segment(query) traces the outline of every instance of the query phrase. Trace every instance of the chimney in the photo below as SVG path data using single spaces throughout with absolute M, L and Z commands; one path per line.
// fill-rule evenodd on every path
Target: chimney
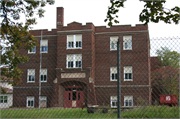
M 57 21 L 56 25 L 57 27 L 55 28 L 58 28 L 59 25 L 62 25 L 63 27 L 64 23 L 64 8 L 62 7 L 57 7 Z

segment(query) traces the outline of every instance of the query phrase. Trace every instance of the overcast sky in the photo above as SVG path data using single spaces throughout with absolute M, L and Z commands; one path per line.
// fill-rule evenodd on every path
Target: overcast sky
M 45 15 L 46 16 L 42 18 L 37 20 L 37 25 L 32 29 L 52 29 L 56 28 L 56 7 L 64 7 L 64 25 L 66 26 L 70 23 L 74 21 L 81 23 L 84 25 L 88 22 L 92 22 L 95 26 L 107 26 L 107 22 L 103 22 L 106 17 L 108 6 L 110 6 L 110 0 L 55 0 L 55 4 L 46 6 L 45 11 L 46 9 Z M 140 2 L 139 0 L 127 0 L 125 3 L 125 8 L 121 8 L 118 14 L 120 23 L 118 24 L 113 24 L 116 25 L 130 25 L 141 24 L 141 22 L 139 22 L 139 14 L 142 10 L 144 5 L 144 2 Z M 163 37 L 167 37 L 180 36 L 180 25 L 170 24 L 166 24 L 162 22 L 158 23 L 148 23 L 149 29 L 150 38 Z M 164 7 L 171 8 L 176 5 L 180 6 L 180 0 L 167 0 L 166 6 Z

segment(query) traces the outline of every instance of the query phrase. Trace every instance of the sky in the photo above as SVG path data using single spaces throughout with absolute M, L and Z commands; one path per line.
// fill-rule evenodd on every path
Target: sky
M 46 12 L 45 13 L 43 18 L 37 18 L 37 24 L 33 26 L 32 30 L 41 29 L 46 29 L 50 30 L 52 29 L 56 29 L 56 8 L 59 7 L 63 7 L 64 9 L 64 26 L 74 21 L 81 23 L 84 25 L 87 23 L 91 22 L 92 23 L 96 26 L 107 26 L 108 28 L 107 22 L 104 22 L 104 19 L 106 19 L 108 7 L 111 5 L 109 0 L 55 0 L 55 4 L 53 5 L 48 5 L 44 8 Z M 158 22 L 160 23 L 150 23 L 148 24 L 149 32 L 151 47 L 151 56 L 154 56 L 157 49 L 158 49 L 162 46 L 163 47 L 168 47 L 172 50 L 178 51 L 180 54 L 180 24 L 176 25 L 174 23 L 172 24 L 167 24 L 163 22 Z M 144 2 L 140 2 L 139 0 L 127 0 L 124 5 L 124 8 L 120 8 L 120 9 L 118 13 L 120 23 L 118 24 L 113 23 L 115 24 L 113 25 L 130 25 L 135 26 L 135 24 L 142 24 L 142 22 L 139 22 L 139 15 L 142 10 L 144 7 Z M 171 8 L 175 6 L 180 6 L 180 0 L 167 0 L 167 1 L 165 5 L 166 8 Z M 171 37 L 171 42 L 169 42 L 169 38 L 167 37 Z
M 107 15 L 108 6 L 110 6 L 110 0 L 55 0 L 55 4 L 53 5 L 47 5 L 45 8 L 46 11 L 43 18 L 37 20 L 38 23 L 34 27 L 33 29 L 46 29 L 50 30 L 56 28 L 56 7 L 64 7 L 64 26 L 74 21 L 81 23 L 84 25 L 89 22 L 93 23 L 96 26 L 107 26 L 108 28 L 108 23 L 103 21 Z M 178 51 L 180 54 L 180 25 L 171 24 L 167 24 L 163 22 L 158 22 L 160 23 L 150 23 L 148 24 L 150 40 L 151 44 L 151 56 L 156 56 L 155 52 L 162 47 L 168 47 L 173 51 Z M 142 24 L 142 22 L 139 22 L 139 15 L 144 7 L 144 2 L 140 2 L 139 0 L 127 0 L 124 5 L 124 8 L 120 8 L 119 12 L 118 13 L 120 23 L 118 24 L 113 24 L 116 25 L 130 25 L 134 26 L 136 24 Z M 180 6 L 180 0 L 167 0 L 166 5 L 165 3 L 165 8 L 172 8 L 177 5 Z M 169 36 L 171 39 L 170 43 L 169 41 Z
M 110 0 L 55 0 L 55 4 L 53 5 L 47 5 L 45 8 L 46 12 L 45 13 L 45 17 L 36 19 L 38 23 L 34 27 L 33 25 L 33 29 L 48 29 L 50 30 L 56 28 L 56 7 L 64 7 L 64 25 L 66 26 L 70 23 L 74 21 L 81 23 L 84 25 L 88 22 L 92 22 L 95 26 L 107 26 L 107 22 L 103 22 L 106 17 L 108 6 L 110 6 Z M 140 2 L 139 0 L 127 0 L 124 5 L 124 8 L 121 8 L 118 14 L 120 23 L 118 24 L 113 24 L 116 25 L 130 25 L 134 26 L 136 24 L 142 24 L 142 22 L 139 22 L 139 15 L 143 8 L 144 4 L 144 2 Z M 170 24 L 166 24 L 162 22 L 158 23 L 148 23 L 150 38 L 163 37 L 169 37 L 180 36 L 180 25 Z M 176 5 L 180 5 L 180 0 L 167 0 L 165 7 L 170 8 L 171 8 Z

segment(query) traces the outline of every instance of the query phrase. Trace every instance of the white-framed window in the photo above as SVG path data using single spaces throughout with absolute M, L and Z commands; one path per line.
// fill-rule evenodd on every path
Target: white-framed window
M 117 81 L 117 67 L 110 67 L 110 81 Z
M 114 36 L 110 37 L 110 50 L 117 50 L 117 48 L 118 36 Z
M 47 53 L 48 51 L 48 40 L 44 40 L 40 41 L 41 43 L 41 53 Z
M 32 54 L 36 53 L 36 46 L 35 46 L 30 50 L 28 50 L 28 52 L 29 54 L 34 53 Z
M 82 35 L 78 34 L 79 35 L 67 35 L 67 49 L 75 49 L 82 48 Z
M 132 36 L 123 36 L 123 49 L 126 50 L 132 50 Z
M 112 108 L 116 108 L 117 106 L 117 96 L 111 96 L 110 98 L 111 106 Z
M 67 61 L 66 59 L 67 63 L 66 66 L 67 64 L 67 68 L 81 68 L 82 66 L 82 55 L 80 54 L 70 54 L 72 55 L 67 55 Z
M 132 81 L 133 79 L 133 75 L 132 66 L 124 66 L 124 81 Z
M 34 107 L 34 97 L 32 96 L 28 96 L 27 99 L 27 107 Z
M 40 96 L 39 101 L 40 99 L 40 107 L 47 107 L 47 97 L 45 96 Z
M 0 96 L 0 103 L 7 103 L 8 99 L 8 96 Z
M 124 96 L 124 106 L 129 107 L 133 106 L 133 96 Z
M 27 82 L 35 82 L 35 69 L 28 69 L 28 73 Z
M 41 75 L 41 82 L 47 82 L 47 69 L 41 69 L 40 73 Z

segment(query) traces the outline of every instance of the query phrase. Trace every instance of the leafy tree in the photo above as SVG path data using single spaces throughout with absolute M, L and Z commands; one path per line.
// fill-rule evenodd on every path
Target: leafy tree
M 37 41 L 33 35 L 30 35 L 29 30 L 32 27 L 30 26 L 36 24 L 36 17 L 40 17 L 39 18 L 43 17 L 44 12 L 43 7 L 47 5 L 45 4 L 50 4 L 50 5 L 54 4 L 54 0 L 40 0 L 42 1 L 34 0 L 1 0 L 0 5 L 0 16 L 2 21 L 1 22 L 1 38 L 5 43 L 5 45 L 0 44 L 1 52 L 1 64 L 6 65 L 8 65 L 8 68 L 1 68 L 1 75 L 7 78 L 5 79 L 7 80 L 11 80 L 13 79 L 12 85 L 14 86 L 18 84 L 20 82 L 21 78 L 22 71 L 17 67 L 19 63 L 23 63 L 28 61 L 28 57 L 20 55 L 18 49 L 23 46 L 26 50 L 30 50 L 36 45 Z M 26 21 L 24 25 L 20 20 L 21 16 L 25 16 Z
M 139 16 L 139 20 L 145 24 L 148 24 L 151 20 L 151 22 L 158 23 L 160 21 L 164 21 L 166 23 L 171 24 L 173 21 L 176 25 L 180 19 L 179 20 L 179 15 L 180 7 L 176 6 L 174 8 L 168 9 L 164 7 L 164 5 L 166 2 L 166 0 L 139 0 L 145 3 L 144 8 L 140 14 Z M 128 1 L 126 0 L 109 0 L 111 1 L 111 5 L 108 9 L 107 16 L 105 20 L 106 23 L 108 20 L 108 25 L 111 26 L 112 26 L 113 22 L 115 23 L 119 23 L 118 19 L 118 15 L 117 14 L 119 10 L 119 8 L 124 7 L 124 2 Z
M 173 68 L 179 68 L 179 62 L 180 54 L 178 52 L 174 51 L 169 51 L 171 50 L 166 47 L 161 47 L 161 49 L 156 51 L 156 53 L 158 56 L 159 62 L 160 62 L 162 66 L 169 66 Z
M 6 94 L 7 92 L 7 91 L 4 87 L 0 87 L 1 91 L 1 94 Z
M 151 84 L 152 82 L 152 87 L 154 87 L 154 91 L 152 92 L 156 91 L 158 91 L 154 93 L 160 92 L 158 93 L 163 94 L 174 94 L 178 95 L 179 79 L 178 81 L 179 77 L 179 72 L 178 68 L 173 68 L 169 66 L 165 66 L 167 67 L 164 67 L 157 69 L 153 71 L 151 77 L 152 81 Z

